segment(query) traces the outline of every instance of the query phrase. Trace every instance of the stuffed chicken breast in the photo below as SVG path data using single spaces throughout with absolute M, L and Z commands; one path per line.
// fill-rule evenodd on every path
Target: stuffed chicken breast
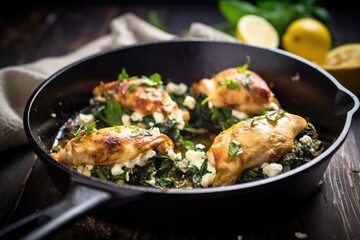
M 115 126 L 92 131 L 94 132 L 81 135 L 72 139 L 59 151 L 53 155 L 53 158 L 60 162 L 70 166 L 89 165 L 96 165 L 111 166 L 118 164 L 126 166 L 136 165 L 143 165 L 147 159 L 155 155 L 155 150 L 161 153 L 165 153 L 170 150 L 172 150 L 174 145 L 171 139 L 155 130 L 146 130 L 138 127 L 130 126 Z
M 131 124 L 131 120 L 134 122 L 142 121 L 144 116 L 153 116 L 155 123 L 164 123 L 170 120 L 176 121 L 178 127 L 182 129 L 190 117 L 189 113 L 180 109 L 175 101 L 173 101 L 168 93 L 162 86 L 162 82 L 152 80 L 146 77 L 133 77 L 101 84 L 93 89 L 93 100 L 106 102 L 109 99 L 118 103 L 122 106 L 135 112 L 127 118 L 122 119 L 124 125 Z
M 199 82 L 192 85 L 192 90 L 194 94 L 203 94 L 207 96 L 210 103 L 217 108 L 224 108 L 233 109 L 239 112 L 249 115 L 258 114 L 262 114 L 264 110 L 268 110 L 271 109 L 276 110 L 280 108 L 280 104 L 279 103 L 265 81 L 255 72 L 248 70 L 241 70 L 238 68 L 228 68 L 218 73 L 211 79 L 204 78 Z
M 208 158 L 210 163 L 216 168 L 217 174 L 213 184 L 214 186 L 229 185 L 235 183 L 245 169 L 255 167 L 259 167 L 261 164 L 275 162 L 294 148 L 294 138 L 306 127 L 307 123 L 305 119 L 299 116 L 279 111 L 271 111 L 271 116 L 262 115 L 257 117 L 239 122 L 217 136 L 207 153 Z

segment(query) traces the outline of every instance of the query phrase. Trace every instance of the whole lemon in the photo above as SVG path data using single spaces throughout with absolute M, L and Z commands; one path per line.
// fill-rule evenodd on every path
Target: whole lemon
M 328 28 L 321 22 L 316 19 L 312 18 L 299 18 L 289 24 L 282 36 L 282 45 L 283 49 L 300 56 L 305 58 L 318 64 L 321 64 L 324 60 L 327 53 L 332 47 L 332 40 L 330 32 Z

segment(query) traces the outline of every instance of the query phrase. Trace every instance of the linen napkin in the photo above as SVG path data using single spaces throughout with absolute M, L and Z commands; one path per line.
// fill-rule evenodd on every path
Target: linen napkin
M 46 79 L 65 66 L 82 58 L 102 51 L 138 43 L 171 40 L 178 37 L 160 30 L 132 13 L 127 13 L 111 20 L 110 33 L 99 38 L 83 46 L 74 52 L 58 57 L 49 57 L 30 63 L 16 66 L 12 66 L 0 69 L 0 151 L 24 144 L 27 142 L 22 120 L 25 105 L 33 91 Z M 199 38 L 224 41 L 236 41 L 234 38 L 211 27 L 205 24 L 195 22 L 190 25 L 188 34 L 185 38 Z

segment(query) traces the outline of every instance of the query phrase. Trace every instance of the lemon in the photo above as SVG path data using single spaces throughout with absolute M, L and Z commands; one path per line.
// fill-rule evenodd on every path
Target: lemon
M 342 45 L 330 50 L 326 55 L 325 59 L 323 63 L 323 66 L 327 68 L 343 68 L 360 67 L 360 43 L 351 43 Z
M 360 96 L 360 43 L 349 43 L 347 44 L 341 45 L 332 49 L 327 53 L 322 67 L 336 78 L 343 86 L 347 88 L 355 94 Z
M 282 48 L 290 52 L 300 56 L 316 63 L 321 64 L 324 60 L 327 53 L 331 48 L 332 44 L 332 40 L 330 32 L 328 28 L 321 22 L 316 19 L 312 18 L 299 18 L 289 24 L 281 38 L 282 43 Z
M 277 32 L 273 26 L 266 19 L 262 17 L 257 15 L 253 15 L 249 14 L 250 15 L 245 15 L 238 20 L 236 28 L 236 35 L 237 39 L 245 43 L 246 43 L 263 47 L 276 48 L 279 46 L 279 37 Z

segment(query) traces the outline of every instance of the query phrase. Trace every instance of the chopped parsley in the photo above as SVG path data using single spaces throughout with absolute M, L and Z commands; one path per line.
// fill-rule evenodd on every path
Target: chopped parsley
M 225 86 L 231 89 L 235 89 L 240 87 L 239 81 L 238 83 L 236 80 L 232 79 L 222 79 L 224 80 L 220 80 L 218 84 L 221 86 Z
M 276 122 L 279 119 L 284 116 L 285 112 L 285 111 L 281 109 L 279 110 L 274 110 L 266 111 L 265 114 L 265 118 L 270 121 L 272 122 Z
M 239 73 L 243 73 L 248 70 L 249 66 L 250 66 L 251 60 L 249 56 L 247 56 L 247 62 L 243 65 L 236 68 L 237 72 Z
M 95 130 L 96 130 L 96 121 L 93 122 L 87 125 L 82 125 L 78 128 L 76 132 L 71 135 L 74 137 L 76 137 L 91 133 Z
M 230 141 L 229 145 L 228 156 L 231 157 L 238 156 L 243 153 L 243 150 L 240 144 L 237 140 L 234 139 Z
M 127 74 L 125 67 L 124 69 L 123 67 L 121 72 L 118 76 L 118 80 L 121 81 L 128 79 L 129 79 L 129 77 L 128 72 Z

